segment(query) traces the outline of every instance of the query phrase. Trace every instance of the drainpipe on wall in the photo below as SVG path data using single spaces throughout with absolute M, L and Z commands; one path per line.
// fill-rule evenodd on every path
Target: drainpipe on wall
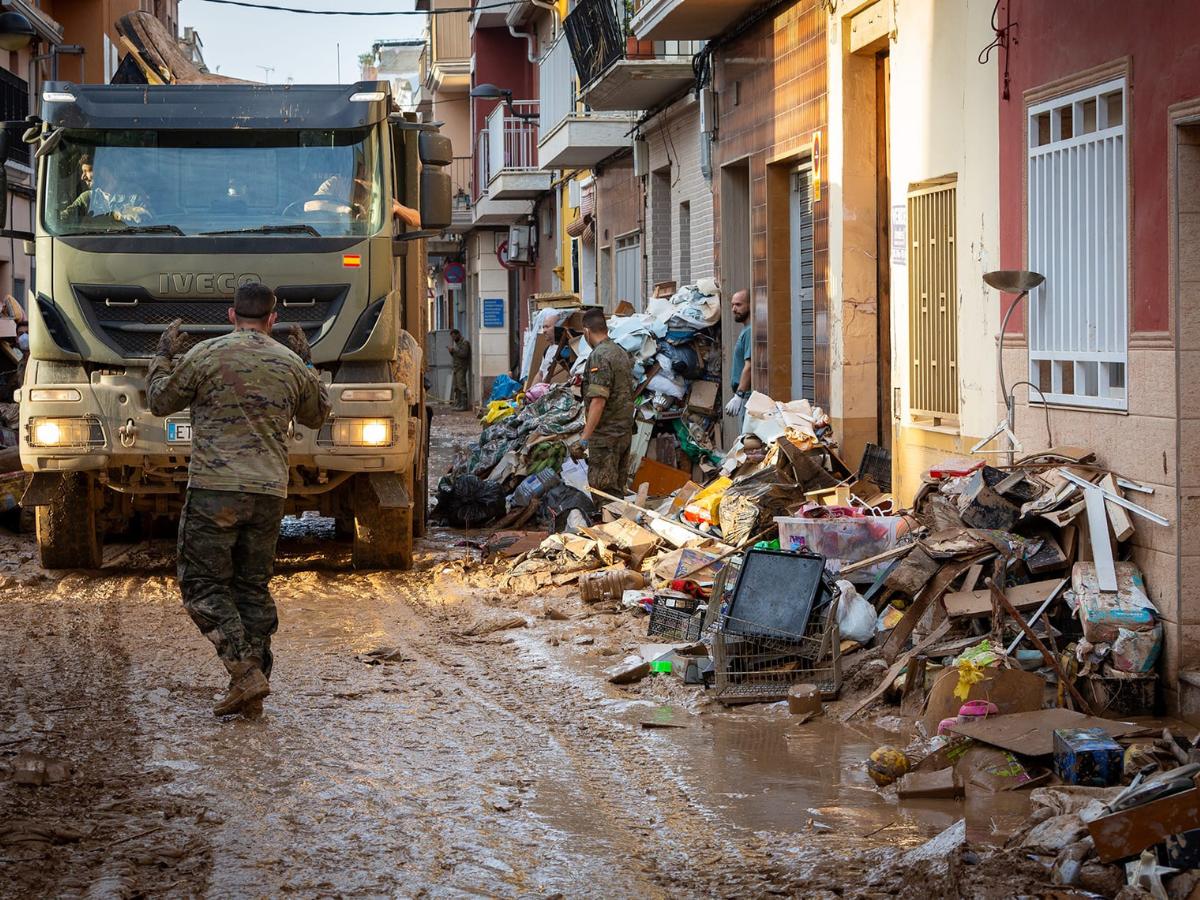
M 517 31 L 511 23 L 506 26 L 513 37 L 526 39 L 527 45 L 527 58 L 530 63 L 537 64 L 539 61 L 534 49 L 536 44 L 536 35 L 530 33 Z

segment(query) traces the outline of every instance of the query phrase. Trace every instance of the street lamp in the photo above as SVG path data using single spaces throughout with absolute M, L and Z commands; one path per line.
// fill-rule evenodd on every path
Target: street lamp
M 37 33 L 29 19 L 20 12 L 9 11 L 0 14 L 0 49 L 11 51 L 17 51 L 29 47 L 37 37 Z
M 1006 419 L 999 423 L 991 433 L 971 448 L 971 452 L 977 452 L 990 441 L 1003 434 L 1008 436 L 1010 448 L 1007 452 L 1009 465 L 1013 464 L 1013 450 L 1021 448 L 1013 430 L 1015 422 L 1015 400 L 1005 381 L 1003 358 L 1003 340 L 1009 320 L 1019 304 L 1035 289 L 1045 281 L 1045 277 L 1039 273 L 1025 270 L 998 270 L 983 274 L 983 279 L 987 285 L 1002 293 L 1018 295 L 1003 317 L 998 338 L 998 375 L 1006 410 Z
M 503 100 L 508 114 L 525 121 L 538 121 L 539 116 L 535 113 L 531 114 L 519 112 L 513 106 L 513 94 L 511 90 L 502 88 L 490 83 L 482 83 L 471 89 L 469 96 L 476 99 L 493 100 Z

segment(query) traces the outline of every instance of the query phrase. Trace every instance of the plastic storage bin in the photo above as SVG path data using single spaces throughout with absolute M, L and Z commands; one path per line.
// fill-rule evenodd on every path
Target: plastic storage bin
M 803 548 L 825 557 L 827 571 L 835 575 L 839 574 L 842 567 L 884 552 L 895 546 L 902 516 L 870 516 L 866 517 L 814 518 L 778 517 L 774 520 L 779 527 L 781 548 L 794 551 Z M 889 565 L 887 560 L 851 573 L 850 580 L 857 583 L 870 583 Z

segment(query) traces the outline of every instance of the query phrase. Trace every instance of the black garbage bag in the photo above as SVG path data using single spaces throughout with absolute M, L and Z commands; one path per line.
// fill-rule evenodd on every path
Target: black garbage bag
M 579 510 L 590 522 L 595 514 L 595 508 L 589 496 L 570 485 L 559 483 L 547 491 L 542 497 L 540 510 L 549 529 L 555 534 L 566 530 L 568 514 L 572 509 Z
M 506 511 L 506 496 L 501 484 L 469 475 L 445 476 L 439 482 L 437 492 L 437 517 L 450 524 L 469 528 L 486 524 L 504 515 Z
M 676 345 L 661 339 L 657 344 L 658 352 L 670 360 L 672 374 L 692 381 L 704 374 L 704 365 L 696 349 L 689 343 Z

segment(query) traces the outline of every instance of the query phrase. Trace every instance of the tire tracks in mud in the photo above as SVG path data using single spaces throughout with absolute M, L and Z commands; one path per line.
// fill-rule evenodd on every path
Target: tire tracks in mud
M 6 623 L 0 638 L 0 673 L 6 687 L 0 701 L 7 766 L 14 765 L 17 751 L 34 752 L 69 762 L 73 774 L 64 782 L 35 787 L 0 778 L 0 896 L 122 896 L 169 893 L 187 883 L 187 894 L 207 883 L 209 851 L 188 812 L 156 794 L 160 780 L 146 769 L 146 752 L 127 698 L 132 659 L 123 639 L 122 618 L 138 612 L 125 602 L 134 580 L 71 574 L 36 586 L 7 591 L 2 601 Z
M 566 771 L 534 782 L 569 783 L 587 817 L 569 816 L 569 827 L 582 827 L 585 836 L 604 836 L 603 855 L 633 878 L 628 893 L 609 883 L 596 895 L 684 896 L 742 895 L 801 888 L 803 873 L 778 866 L 757 834 L 729 827 L 716 812 L 694 801 L 668 759 L 646 754 L 646 743 L 632 726 L 615 720 L 604 708 L 612 703 L 602 687 L 585 676 L 546 677 L 531 653 L 513 654 L 511 642 L 465 640 L 457 635 L 454 620 L 430 602 L 437 588 L 429 582 L 412 585 L 403 600 L 410 610 L 429 624 L 431 633 L 410 635 L 404 642 L 440 676 L 512 724 L 523 738 L 551 745 Z

